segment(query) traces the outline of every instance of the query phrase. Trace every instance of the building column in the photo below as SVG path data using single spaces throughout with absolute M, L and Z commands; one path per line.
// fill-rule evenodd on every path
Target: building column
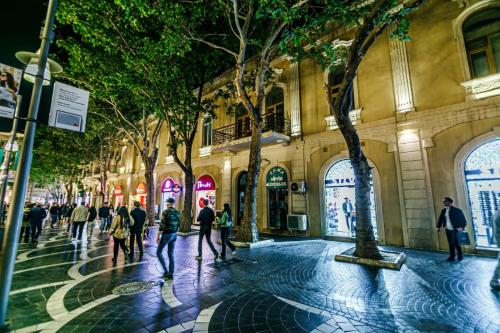
M 304 142 L 298 142 L 295 147 L 295 151 L 292 155 L 291 166 L 291 181 L 298 181 L 306 179 L 305 169 L 304 148 Z M 292 204 L 291 209 L 289 213 L 294 214 L 307 214 L 306 194 L 291 194 Z
M 231 203 L 231 193 L 232 188 L 231 183 L 232 185 L 231 179 L 232 163 L 231 156 L 225 156 L 224 159 L 222 170 L 222 181 L 221 202 L 222 204 L 220 205 L 221 209 L 223 208 L 223 204 L 226 203 Z
M 398 132 L 398 153 L 399 157 L 402 186 L 402 194 L 404 201 L 404 208 L 406 216 L 406 222 L 409 246 L 413 248 L 423 248 L 427 249 L 436 248 L 435 237 L 434 211 L 432 202 L 428 195 L 433 195 L 430 186 L 430 178 L 428 174 L 428 169 L 425 148 L 421 141 L 421 135 L 417 129 L 403 129 Z
M 301 112 L 300 89 L 300 73 L 299 71 L 300 67 L 298 62 L 290 62 L 289 67 L 289 73 L 290 87 L 289 91 L 290 97 L 290 107 L 291 129 L 291 136 L 301 136 Z
M 401 113 L 415 111 L 412 92 L 408 59 L 405 42 L 389 37 L 389 46 L 391 62 L 394 94 L 396 108 L 396 112 L 403 112 Z M 389 35 L 393 30 L 394 29 L 389 29 Z

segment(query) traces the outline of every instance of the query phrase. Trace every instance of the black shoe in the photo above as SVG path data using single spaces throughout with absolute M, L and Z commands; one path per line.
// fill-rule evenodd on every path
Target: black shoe
M 117 261 L 117 258 L 112 258 L 112 261 L 115 262 Z
M 226 258 L 225 254 L 221 254 L 219 257 L 220 259 L 225 260 Z
M 454 261 L 454 258 L 453 257 L 449 257 L 445 260 L 449 262 Z
M 463 256 L 458 256 L 458 261 L 462 261 L 463 260 Z
M 219 254 L 218 253 L 214 255 L 214 261 L 217 261 L 218 257 L 219 259 Z

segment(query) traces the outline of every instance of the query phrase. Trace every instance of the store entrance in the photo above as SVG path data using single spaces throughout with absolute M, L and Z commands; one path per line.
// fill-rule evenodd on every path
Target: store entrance
M 237 207 L 236 208 L 236 224 L 238 227 L 241 223 L 243 217 L 244 207 L 245 193 L 247 182 L 247 176 L 248 172 L 244 171 L 239 174 L 237 179 L 236 200 Z
M 268 191 L 268 200 L 269 204 L 268 208 L 269 214 L 269 228 L 274 229 L 283 230 L 287 230 L 288 198 L 288 188 L 269 188 Z

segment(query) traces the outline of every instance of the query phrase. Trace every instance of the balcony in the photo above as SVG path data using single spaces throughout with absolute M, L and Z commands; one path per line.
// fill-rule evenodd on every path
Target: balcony
M 249 118 L 246 119 L 235 124 L 213 130 L 213 134 L 212 151 L 216 152 L 229 151 L 237 152 L 246 150 L 250 148 L 251 134 L 251 123 Z M 263 116 L 263 129 L 261 138 L 261 142 L 263 146 L 271 145 L 280 143 L 287 144 L 290 140 L 290 122 L 282 115 L 272 113 L 268 113 Z

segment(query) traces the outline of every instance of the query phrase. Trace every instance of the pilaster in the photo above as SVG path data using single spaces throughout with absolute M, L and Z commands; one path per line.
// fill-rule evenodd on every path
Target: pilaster
M 231 183 L 232 185 L 231 179 L 232 163 L 231 156 L 225 156 L 222 168 L 222 184 L 221 203 L 220 207 L 222 210 L 222 205 L 225 203 L 231 203 Z
M 304 149 L 304 145 L 302 141 L 295 146 L 295 150 L 292 155 L 291 166 L 291 181 L 298 181 L 306 179 L 305 168 Z M 292 204 L 292 209 L 289 213 L 304 213 L 307 211 L 306 198 L 306 194 L 291 194 Z
M 413 99 L 407 53 L 406 48 L 406 44 L 402 41 L 389 38 L 389 45 L 391 62 L 393 83 L 393 87 L 395 99 L 396 111 L 399 112 L 406 112 L 415 111 Z
M 290 62 L 289 66 L 290 94 L 290 108 L 291 130 L 291 136 L 301 136 L 301 117 L 300 94 L 300 83 L 299 62 Z

